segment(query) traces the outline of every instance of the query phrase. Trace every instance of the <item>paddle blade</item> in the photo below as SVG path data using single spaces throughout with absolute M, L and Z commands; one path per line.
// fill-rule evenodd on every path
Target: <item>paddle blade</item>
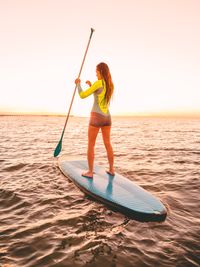
M 60 154 L 62 147 L 62 140 L 61 138 L 54 152 L 54 157 L 56 157 Z

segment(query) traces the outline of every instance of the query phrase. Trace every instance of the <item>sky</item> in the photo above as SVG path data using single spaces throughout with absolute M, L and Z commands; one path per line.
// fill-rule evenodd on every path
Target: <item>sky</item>
M 96 65 L 101 62 L 106 62 L 109 66 L 115 87 L 114 95 L 110 108 L 111 114 L 116 115 L 169 114 L 173 113 L 182 114 L 192 113 L 200 115 L 200 0 L 83 0 L 0 0 L 0 113 L 67 114 L 75 86 L 74 81 L 78 74 L 89 37 L 91 27 L 95 29 L 88 52 L 81 76 L 83 90 L 87 88 L 85 81 L 89 80 L 93 83 L 96 79 Z M 93 102 L 93 96 L 86 99 L 80 99 L 77 92 L 72 107 L 71 115 L 88 116 Z

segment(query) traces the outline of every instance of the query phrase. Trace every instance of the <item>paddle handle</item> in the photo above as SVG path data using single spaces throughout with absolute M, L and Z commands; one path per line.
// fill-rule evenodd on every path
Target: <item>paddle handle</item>
M 87 45 L 86 49 L 82 62 L 78 76 L 79 79 L 83 68 L 83 67 L 86 57 L 89 47 L 90 43 L 94 30 L 95 29 L 91 28 L 91 31 L 89 39 Z M 61 137 L 61 141 L 64 135 L 65 130 L 69 117 L 72 106 L 76 91 L 77 87 L 77 85 L 75 85 L 75 87 L 72 98 L 68 112 L 64 126 Z

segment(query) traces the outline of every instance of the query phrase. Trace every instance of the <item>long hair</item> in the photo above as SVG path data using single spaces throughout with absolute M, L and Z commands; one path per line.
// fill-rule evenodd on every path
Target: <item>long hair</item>
M 114 89 L 114 85 L 112 79 L 108 65 L 105 63 L 102 62 L 97 65 L 97 69 L 100 73 L 102 77 L 103 81 L 104 80 L 106 84 L 106 89 L 105 98 L 104 98 L 107 104 L 109 104 L 112 96 L 113 94 Z

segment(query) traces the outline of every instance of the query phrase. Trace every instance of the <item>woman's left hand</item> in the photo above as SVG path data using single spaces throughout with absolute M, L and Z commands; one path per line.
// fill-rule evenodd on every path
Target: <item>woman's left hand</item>
M 78 77 L 75 81 L 75 84 L 80 84 L 81 82 L 81 81 Z
M 89 87 L 93 86 L 92 85 L 92 83 L 88 80 L 87 79 L 86 84 L 88 84 Z

